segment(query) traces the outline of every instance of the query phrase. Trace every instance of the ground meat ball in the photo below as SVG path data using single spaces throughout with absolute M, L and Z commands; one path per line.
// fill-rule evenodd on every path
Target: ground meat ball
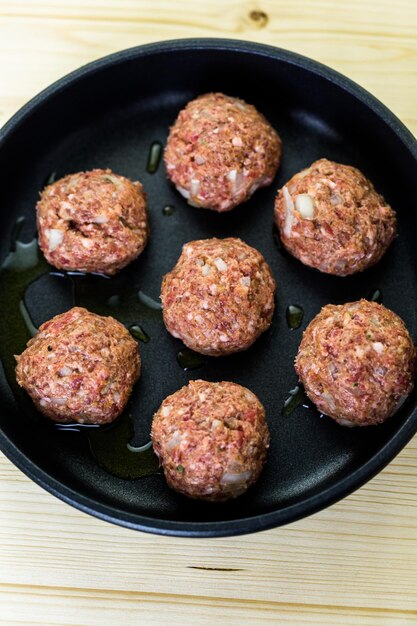
M 78 173 L 67 176 L 46 187 L 42 192 L 37 207 L 37 219 L 40 247 L 49 263 L 60 269 L 102 273 L 112 275 L 136 258 L 143 250 L 147 242 L 148 230 L 145 193 L 141 184 L 115 174 L 110 170 L 95 169 L 91 171 Z
M 137 344 L 123 325 L 111 317 L 103 317 L 90 312 L 83 308 L 77 307 L 55 317 L 41 325 L 36 336 L 29 341 L 25 350 L 20 356 L 16 356 L 17 363 L 16 372 L 18 384 L 26 390 L 39 410 L 53 421 L 64 423 L 76 422 L 90 424 L 104 424 L 113 421 L 123 410 L 130 395 L 133 386 L 140 374 L 140 360 Z
M 216 383 L 197 380 L 190 383 L 164 400 L 154 417 L 151 433 L 154 449 L 159 458 L 169 486 L 189 497 L 215 501 L 220 501 L 239 496 L 258 479 L 266 459 L 269 442 L 269 433 L 264 409 L 258 398 L 246 388 L 231 382 Z
M 382 305 L 364 300 L 339 306 L 326 305 L 309 325 L 304 333 L 295 364 L 295 368 L 308 396 L 321 412 L 335 419 L 339 424 L 347 426 L 365 426 L 381 423 L 396 411 L 413 388 L 416 369 L 416 351 L 403 321 L 395 314 Z
M 259 188 L 269 185 L 272 181 L 279 165 L 281 153 L 281 141 L 278 135 L 262 114 L 257 111 L 255 107 L 241 100 L 218 93 L 210 93 L 199 97 L 189 103 L 180 113 L 170 132 L 165 152 L 165 161 L 168 175 L 178 190 L 187 200 L 189 204 L 221 212 L 230 210 L 247 199 Z
M 280 231 L 282 243 L 286 249 L 303 263 L 326 273 L 343 276 L 359 272 L 376 263 L 383 255 L 396 234 L 396 217 L 394 212 L 381 195 L 376 192 L 371 182 L 356 168 L 335 163 L 326 159 L 321 159 L 291 178 L 278 194 L 275 205 L 275 221 Z
M 167 330 L 175 337 L 182 339 L 186 346 L 198 352 L 215 356 L 223 355 L 247 349 L 270 325 L 274 309 L 275 282 L 270 269 L 261 253 L 237 238 L 215 239 L 192 241 L 183 246 L 182 253 L 175 267 L 163 279 L 161 296 L 163 307 L 163 317 Z

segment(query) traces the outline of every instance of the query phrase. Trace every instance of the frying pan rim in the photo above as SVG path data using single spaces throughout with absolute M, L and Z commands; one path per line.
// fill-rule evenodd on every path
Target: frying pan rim
M 203 538 L 233 536 L 269 529 L 292 522 L 323 509 L 353 492 L 383 469 L 410 440 L 417 430 L 417 406 L 402 425 L 379 451 L 358 468 L 322 491 L 279 510 L 239 519 L 216 522 L 180 522 L 172 520 L 164 520 L 134 513 L 130 513 L 88 497 L 70 487 L 43 470 L 25 454 L 0 429 L 0 449 L 15 465 L 37 484 L 60 499 L 84 512 L 106 521 L 132 529 L 163 535 Z M 169 40 L 133 47 L 108 55 L 83 66 L 57 80 L 34 97 L 10 118 L 0 130 L 0 149 L 26 119 L 30 117 L 51 98 L 76 82 L 104 69 L 142 57 L 176 52 L 180 50 L 191 52 L 201 50 L 209 52 L 228 51 L 271 58 L 306 70 L 338 86 L 372 110 L 390 129 L 402 143 L 417 163 L 417 142 L 413 135 L 397 117 L 375 97 L 363 88 L 338 72 L 318 62 L 301 55 L 273 46 L 241 40 L 214 38 L 190 38 Z

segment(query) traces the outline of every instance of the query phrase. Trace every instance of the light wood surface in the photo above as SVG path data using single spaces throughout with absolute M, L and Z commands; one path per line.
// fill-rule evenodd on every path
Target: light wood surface
M 210 540 L 166 538 L 147 535 L 112 526 L 70 508 L 30 481 L 5 458 L 0 456 L 0 625 L 148 625 L 279 624 L 304 626 L 308 624 L 378 626 L 417 625 L 417 438 L 379 475 L 354 494 L 329 509 L 286 527 L 239 538 Z M 70 70 L 108 53 L 142 43 L 180 37 L 219 36 L 265 42 L 305 54 L 348 75 L 382 100 L 413 132 L 417 134 L 417 3 L 413 0 L 315 0 L 242 1 L 228 0 L 73 0 L 0 0 L 0 126 L 34 94 Z M 266 13 L 257 20 L 250 17 L 253 11 Z

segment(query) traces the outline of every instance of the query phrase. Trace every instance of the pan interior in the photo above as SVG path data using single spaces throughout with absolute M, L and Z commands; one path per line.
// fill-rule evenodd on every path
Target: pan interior
M 75 300 L 72 280 L 44 271 L 26 290 L 24 302 L 35 326 L 76 304 L 101 314 L 110 314 L 126 324 L 140 323 L 151 340 L 139 345 L 144 369 L 129 406 L 135 430 L 134 442 L 139 445 L 148 441 L 152 415 L 165 397 L 192 379 L 231 380 L 246 386 L 258 395 L 265 406 L 272 439 L 268 461 L 259 483 L 245 495 L 230 503 L 212 505 L 186 499 L 169 490 L 160 474 L 134 480 L 120 479 L 101 468 L 92 458 L 85 433 L 58 431 L 37 415 L 30 402 L 1 374 L 1 429 L 22 454 L 48 474 L 90 500 L 93 512 L 96 504 L 112 506 L 122 512 L 161 520 L 185 523 L 235 520 L 274 512 L 318 494 L 361 467 L 388 443 L 410 414 L 414 400 L 409 401 L 395 418 L 376 428 L 346 429 L 308 408 L 299 407 L 287 417 L 280 413 L 285 400 L 297 382 L 293 362 L 304 328 L 324 304 L 357 300 L 379 287 L 385 304 L 403 318 L 414 338 L 417 330 L 416 306 L 415 213 L 409 210 L 417 201 L 410 160 L 399 139 L 368 106 L 331 81 L 306 68 L 279 59 L 243 51 L 193 49 L 128 56 L 124 62 L 105 64 L 76 79 L 66 82 L 40 106 L 35 106 L 3 143 L 0 192 L 1 259 L 8 254 L 11 234 L 18 217 L 26 217 L 19 238 L 27 243 L 36 236 L 35 207 L 39 191 L 52 171 L 58 177 L 81 170 L 109 167 L 117 173 L 142 182 L 148 195 L 151 236 L 145 253 L 115 278 L 109 279 L 97 276 L 77 277 Z M 173 267 L 185 242 L 200 238 L 237 236 L 261 251 L 270 265 L 277 282 L 276 311 L 271 328 L 246 353 L 210 360 L 197 370 L 183 371 L 176 357 L 183 344 L 166 333 L 159 312 L 142 305 L 137 296 L 139 290 L 158 301 L 162 276 Z M 165 144 L 169 127 L 189 99 L 208 91 L 219 91 L 251 101 L 271 122 L 283 139 L 283 162 L 271 187 L 258 191 L 250 201 L 230 213 L 220 214 L 189 207 L 167 181 L 162 161 L 155 174 L 146 172 L 150 146 L 155 140 Z M 399 235 L 381 262 L 360 275 L 340 279 L 313 271 L 278 250 L 273 235 L 273 207 L 276 191 L 291 175 L 322 157 L 359 167 L 399 213 Z M 10 378 L 12 355 L 23 351 L 27 335 L 12 333 L 11 317 L 20 318 L 17 299 L 11 309 L 8 303 L 13 293 L 1 293 L 4 308 L 2 356 Z M 289 304 L 299 304 L 305 312 L 301 329 L 291 331 L 286 324 L 285 311 Z M 175 207 L 171 215 L 162 210 L 167 206 Z

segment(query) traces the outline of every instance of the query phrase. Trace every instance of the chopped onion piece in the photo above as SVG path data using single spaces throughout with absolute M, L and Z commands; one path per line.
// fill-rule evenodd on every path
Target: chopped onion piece
M 103 180 L 108 181 L 112 183 L 117 187 L 119 188 L 119 189 L 123 187 L 123 182 L 116 176 L 112 174 L 107 174 L 107 173 L 102 176 Z
M 219 482 L 224 485 L 240 484 L 245 483 L 251 478 L 252 474 L 251 470 L 246 470 L 248 471 L 238 473 L 226 472 L 223 474 Z
M 351 428 L 356 426 L 356 423 L 350 420 L 344 419 L 338 419 L 337 422 L 339 425 Z
M 241 110 L 241 111 L 245 111 L 247 110 L 247 106 L 245 104 L 238 100 L 235 100 L 234 102 L 235 106 Z
M 46 229 L 45 234 L 48 240 L 48 247 L 50 251 L 55 250 L 62 242 L 64 238 L 64 231 L 57 229 Z
M 60 406 L 66 404 L 67 400 L 66 398 L 60 397 L 52 397 L 50 398 L 51 402 L 52 402 Z
M 195 196 L 199 193 L 200 187 L 200 181 L 197 179 L 193 179 L 191 180 L 190 189 L 190 196 Z
M 303 218 L 308 219 L 314 219 L 314 201 L 312 197 L 308 194 L 300 194 L 295 197 L 295 209 L 300 213 Z
M 109 220 L 108 216 L 104 215 L 98 215 L 90 221 L 93 223 L 100 224 L 102 224 L 107 223 Z
M 190 197 L 190 192 L 186 189 L 178 185 L 177 184 L 176 188 L 179 193 L 185 198 L 188 200 Z
M 214 264 L 215 264 L 217 269 L 221 272 L 223 272 L 227 270 L 228 266 L 223 259 L 219 258 L 217 258 L 214 260 Z
M 384 352 L 385 348 L 385 346 L 380 342 L 374 342 L 372 345 L 373 349 L 379 354 L 381 354 Z
M 167 446 L 168 450 L 172 450 L 172 449 L 180 444 L 182 440 L 182 436 L 180 432 L 179 431 L 175 431 L 171 436 L 167 443 Z
M 294 221 L 294 204 L 286 186 L 283 186 L 283 195 L 286 209 L 284 226 L 283 231 L 285 237 L 291 237 L 292 226 Z
M 67 366 L 65 366 L 61 368 L 60 369 L 58 372 L 59 376 L 63 377 L 72 374 L 72 372 L 73 370 Z
M 329 393 L 325 392 L 322 395 L 322 397 L 327 403 L 330 410 L 330 411 L 334 411 L 336 409 L 336 405 L 334 399 Z

